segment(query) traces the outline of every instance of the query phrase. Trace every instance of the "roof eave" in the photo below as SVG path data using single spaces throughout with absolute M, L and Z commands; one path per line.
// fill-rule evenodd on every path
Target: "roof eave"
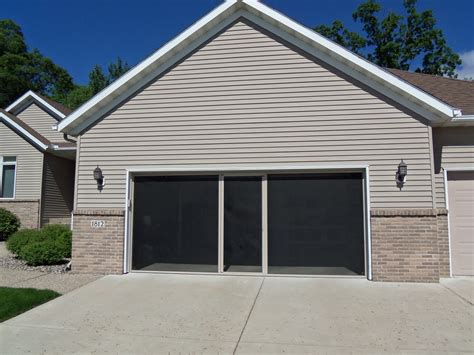
M 164 46 L 96 95 L 59 123 L 58 128 L 62 132 L 73 135 L 77 135 L 87 128 L 89 121 L 94 122 L 95 118 L 107 112 L 108 105 L 112 104 L 129 89 L 133 87 L 167 60 L 194 41 L 200 36 L 212 29 L 213 25 L 228 15 L 235 13 L 244 8 L 248 14 L 260 19 L 285 32 L 287 36 L 294 36 L 299 42 L 311 47 L 328 56 L 363 77 L 372 81 L 385 89 L 392 90 L 397 98 L 410 102 L 411 109 L 425 117 L 433 124 L 441 124 L 448 121 L 456 116 L 456 109 L 403 80 L 363 58 L 349 51 L 345 48 L 331 41 L 319 34 L 261 3 L 257 0 L 227 0 Z
M 7 107 L 7 108 L 4 110 L 13 114 L 16 114 L 22 110 L 33 102 L 37 103 L 41 106 L 48 111 L 59 120 L 64 119 L 66 115 L 50 104 L 31 90 L 29 90 L 23 95 Z
M 4 120 L 7 124 L 10 127 L 15 131 L 26 139 L 30 144 L 32 144 L 40 150 L 42 151 L 46 151 L 48 149 L 49 145 L 41 141 L 26 130 L 7 116 L 7 115 L 1 112 L 0 113 L 0 118 Z

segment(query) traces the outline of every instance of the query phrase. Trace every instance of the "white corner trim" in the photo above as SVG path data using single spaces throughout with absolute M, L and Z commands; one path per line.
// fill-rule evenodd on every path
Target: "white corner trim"
M 371 218 L 371 207 L 370 184 L 370 167 L 366 165 L 365 170 L 365 174 L 364 178 L 365 182 L 365 197 L 366 201 L 365 205 L 366 211 L 366 246 L 367 254 L 366 252 L 367 274 L 367 280 L 373 280 L 372 263 L 372 251 Z
M 124 240 L 123 263 L 123 274 L 129 273 L 131 269 L 131 265 L 129 265 L 129 253 L 131 253 L 131 245 L 130 243 L 131 239 L 130 235 L 131 231 L 129 232 L 130 207 L 129 203 L 130 197 L 130 178 L 131 178 L 129 170 L 126 171 L 125 194 L 125 212 L 124 219 L 125 217 L 124 234 Z
M 126 89 L 132 86 L 136 88 L 134 81 L 144 84 L 150 72 L 159 75 L 153 66 L 158 66 L 166 70 L 160 63 L 172 58 L 181 58 L 180 52 L 193 41 L 201 37 L 208 37 L 213 28 L 237 13 L 241 16 L 249 18 L 256 16 L 283 31 L 287 34 L 322 52 L 362 75 L 409 99 L 414 104 L 433 113 L 428 119 L 434 122 L 443 122 L 460 114 L 459 110 L 454 108 L 363 58 L 317 33 L 274 10 L 256 0 L 227 0 L 198 21 L 132 69 L 81 106 L 58 124 L 58 130 L 78 134 L 77 128 L 83 121 L 87 121 L 91 118 L 92 123 L 99 118 L 97 112 L 105 113 L 110 108 L 111 104 L 116 102 L 116 98 L 121 96 Z
M 32 100 L 37 102 L 41 105 L 46 108 L 58 117 L 62 119 L 66 116 L 64 114 L 51 105 L 49 103 L 32 91 L 30 90 L 23 95 L 5 109 L 8 112 L 15 114 L 17 108 L 22 109 L 25 104 Z
M 0 119 L 4 120 L 9 126 L 13 127 L 14 130 L 20 133 L 24 136 L 32 143 L 42 150 L 45 151 L 48 147 L 48 145 L 42 142 L 35 137 L 29 132 L 12 120 L 6 115 L 0 112 Z

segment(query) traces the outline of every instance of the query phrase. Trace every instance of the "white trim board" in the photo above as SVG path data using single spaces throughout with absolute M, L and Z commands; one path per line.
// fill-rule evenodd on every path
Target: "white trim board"
M 306 165 L 282 165 L 260 166 L 231 166 L 221 165 L 203 166 L 199 165 L 151 168 L 147 167 L 137 167 L 126 169 L 125 225 L 124 238 L 124 252 L 123 273 L 138 272 L 156 272 L 132 270 L 131 265 L 132 231 L 130 218 L 134 209 L 129 207 L 133 204 L 132 177 L 149 174 L 202 174 L 211 173 L 219 176 L 219 205 L 223 207 L 224 185 L 223 177 L 227 174 L 250 175 L 255 174 L 262 177 L 262 221 L 263 225 L 262 244 L 262 273 L 248 273 L 252 275 L 276 276 L 268 273 L 267 265 L 268 261 L 265 248 L 267 247 L 266 223 L 267 213 L 265 203 L 267 196 L 267 174 L 291 172 L 292 173 L 308 173 L 317 172 L 326 173 L 337 172 L 346 173 L 355 172 L 362 173 L 364 212 L 364 236 L 365 276 L 358 276 L 372 280 L 372 268 L 370 214 L 370 171 L 368 165 L 317 165 L 310 164 Z M 218 234 L 218 272 L 202 273 L 196 274 L 227 275 L 222 269 L 223 262 L 222 247 L 223 220 L 222 207 L 219 211 Z M 191 272 L 163 272 L 157 271 L 156 273 L 187 274 Z M 320 277 L 325 275 L 299 275 L 303 277 Z
M 0 120 L 4 120 L 6 124 L 12 128 L 18 133 L 25 137 L 28 141 L 34 145 L 42 151 L 45 151 L 48 147 L 48 145 L 44 143 L 39 140 L 29 132 L 12 120 L 8 116 L 1 112 L 0 113 Z
M 261 164 L 257 165 L 228 165 L 224 164 L 216 165 L 209 165 L 203 164 L 201 165 L 181 165 L 152 168 L 148 166 L 140 167 L 140 166 L 127 169 L 127 172 L 134 173 L 170 173 L 211 172 L 221 173 L 230 172 L 263 172 L 286 171 L 315 171 L 322 170 L 326 171 L 335 170 L 339 171 L 344 170 L 363 170 L 368 168 L 369 164 L 329 164 L 325 165 L 319 164 L 302 164 L 298 165 L 284 164 L 278 165 L 274 164 L 270 165 Z
M 31 90 L 23 95 L 5 109 L 6 111 L 16 115 L 17 113 L 21 111 L 34 102 L 38 103 L 42 108 L 50 113 L 54 116 L 59 120 L 63 119 L 67 116 L 61 112 Z
M 227 0 L 172 40 L 81 106 L 57 125 L 59 130 L 72 135 L 78 135 L 109 111 L 188 54 L 237 19 L 243 17 L 274 33 L 304 50 L 312 54 L 317 53 L 317 57 L 341 70 L 379 91 L 436 124 L 442 124 L 448 122 L 453 118 L 461 115 L 461 111 L 439 100 L 380 67 L 355 54 L 263 4 L 256 0 Z

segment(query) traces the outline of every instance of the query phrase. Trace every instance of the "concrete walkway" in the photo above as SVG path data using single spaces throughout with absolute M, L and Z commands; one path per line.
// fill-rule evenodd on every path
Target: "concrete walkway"
M 0 342 L 3 353 L 225 353 L 378 353 L 382 352 L 427 353 L 468 353 L 473 351 L 473 305 L 443 284 L 411 284 L 377 283 L 359 279 L 293 278 L 131 274 L 122 276 L 107 276 L 10 320 L 0 324 Z

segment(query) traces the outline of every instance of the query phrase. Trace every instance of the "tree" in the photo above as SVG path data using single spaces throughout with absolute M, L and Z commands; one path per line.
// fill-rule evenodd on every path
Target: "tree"
M 101 66 L 95 65 L 89 75 L 89 80 L 88 84 L 83 86 L 77 85 L 68 94 L 55 96 L 54 99 L 66 106 L 74 110 L 113 82 L 130 69 L 129 65 L 119 57 L 118 57 L 116 61 L 111 63 L 107 67 L 107 73 L 104 72 Z
M 27 90 L 32 90 L 47 96 L 56 96 L 65 95 L 75 87 L 71 77 L 66 70 L 57 65 L 50 59 L 44 56 L 36 49 L 29 51 L 22 32 L 21 27 L 11 20 L 0 20 L 0 88 L 0 107 L 4 107 L 16 99 Z
M 361 23 L 365 36 L 360 35 L 345 28 L 341 21 L 336 20 L 330 26 L 320 25 L 315 28 L 316 31 L 358 54 L 366 56 L 369 60 L 383 67 L 394 68 L 405 70 L 409 70 L 415 67 L 415 71 L 430 74 L 453 77 L 458 77 L 455 73 L 456 66 L 461 64 L 461 58 L 447 44 L 442 31 L 435 27 L 436 21 L 431 10 L 426 10 L 420 13 L 416 9 L 416 0 L 404 0 L 405 16 L 391 12 L 384 18 L 380 18 L 381 5 L 374 0 L 367 0 L 358 7 L 352 16 L 354 20 Z M 421 62 L 421 66 L 415 63 Z

